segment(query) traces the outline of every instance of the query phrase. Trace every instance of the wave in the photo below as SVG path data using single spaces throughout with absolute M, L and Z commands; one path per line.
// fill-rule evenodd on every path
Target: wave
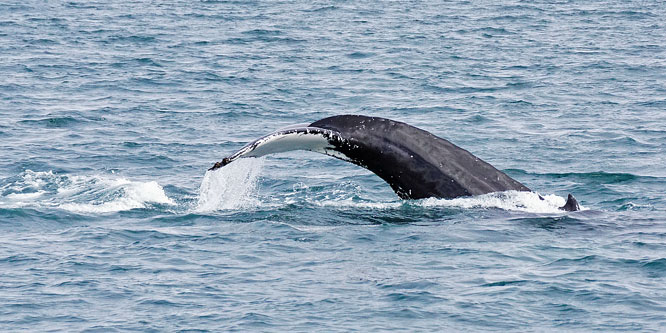
M 0 208 L 39 208 L 43 207 L 60 209 L 76 213 L 110 213 L 148 207 L 152 204 L 159 204 L 174 205 L 173 201 L 165 193 L 163 188 L 155 181 L 140 182 L 113 175 L 61 175 L 52 171 L 38 172 L 27 170 L 21 174 L 4 181 L 0 187 Z
M 24 125 L 41 127 L 50 128 L 68 128 L 86 122 L 86 120 L 81 119 L 69 116 L 64 117 L 50 117 L 39 119 L 28 119 L 19 121 L 19 123 Z

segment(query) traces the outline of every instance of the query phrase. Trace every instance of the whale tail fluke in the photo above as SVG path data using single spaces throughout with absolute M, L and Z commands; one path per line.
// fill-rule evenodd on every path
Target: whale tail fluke
M 580 209 L 578 202 L 572 194 L 568 194 L 567 200 L 564 206 L 560 207 L 560 209 L 567 211 L 579 211 Z
M 529 188 L 467 151 L 442 138 L 436 136 L 431 133 L 404 123 L 384 118 L 355 115 L 340 115 L 322 119 L 309 124 L 301 124 L 285 127 L 249 143 L 236 152 L 213 165 L 209 170 L 216 170 L 240 158 L 257 157 L 296 150 L 302 150 L 320 153 L 364 167 L 388 183 L 397 195 L 403 199 L 443 198 L 448 199 L 506 191 L 531 191 Z M 570 195 L 561 210 L 574 211 L 581 210 L 574 196 Z

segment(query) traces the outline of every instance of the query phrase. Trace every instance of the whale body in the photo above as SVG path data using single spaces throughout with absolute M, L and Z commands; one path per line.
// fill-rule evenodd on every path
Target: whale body
M 238 151 L 216 163 L 209 170 L 220 168 L 240 158 L 264 156 L 270 154 L 295 150 L 305 150 L 324 154 L 353 163 L 369 170 L 387 182 L 398 196 L 403 199 L 419 199 L 432 197 L 449 199 L 505 191 L 531 191 L 529 188 L 462 148 L 429 132 L 405 123 L 384 118 L 355 115 L 341 115 L 322 119 L 312 123 L 295 125 L 283 128 L 249 143 Z M 561 209 L 569 211 L 579 210 L 579 205 L 573 196 L 569 194 L 567 202 Z

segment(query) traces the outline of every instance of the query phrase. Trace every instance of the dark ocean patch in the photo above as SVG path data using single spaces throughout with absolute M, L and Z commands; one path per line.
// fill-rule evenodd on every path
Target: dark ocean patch
M 61 43 L 56 40 L 48 38 L 39 38 L 37 39 L 29 39 L 23 40 L 23 42 L 36 46 L 44 45 L 46 46 L 57 45 Z
M 304 10 L 306 12 L 312 12 L 316 13 L 334 11 L 340 9 L 338 6 L 330 5 L 329 6 L 325 6 Z
M 462 119 L 464 123 L 477 124 L 481 124 L 491 122 L 493 121 L 489 118 L 479 114 L 476 115 L 473 115 Z
M 51 117 L 39 119 L 31 119 L 23 120 L 19 121 L 20 124 L 31 127 L 59 128 L 68 128 L 83 124 L 87 122 L 87 120 L 75 117 L 67 117 Z
M 519 175 L 520 174 L 542 176 L 549 177 L 554 179 L 565 178 L 573 180 L 577 180 L 584 181 L 588 183 L 603 184 L 617 184 L 631 182 L 642 179 L 649 180 L 659 179 L 658 177 L 646 176 L 641 176 L 628 173 L 610 173 L 602 171 L 595 172 L 579 173 L 531 173 L 524 170 L 516 169 L 507 169 L 506 171 L 510 173 Z
M 529 283 L 529 281 L 527 280 L 508 280 L 506 281 L 500 281 L 489 283 L 483 284 L 482 287 L 501 287 L 519 285 L 523 285 Z
M 346 55 L 348 58 L 355 59 L 363 59 L 368 58 L 373 56 L 375 54 L 368 52 L 364 52 L 356 51 L 358 52 L 353 52 Z
M 142 44 L 153 43 L 157 41 L 157 39 L 155 36 L 143 35 L 114 35 L 104 40 L 105 43 L 112 44 Z
M 254 36 L 279 36 L 284 34 L 279 30 L 270 30 L 258 29 L 255 29 L 251 30 L 243 31 L 242 34 L 244 34 Z
M 591 230 L 596 227 L 593 225 L 586 224 L 585 220 L 570 216 L 562 215 L 564 216 L 527 217 L 524 217 L 512 219 L 512 222 L 523 225 L 527 227 L 533 227 L 551 231 L 563 229 L 576 230 Z
M 70 1 L 66 3 L 66 7 L 74 8 L 79 9 L 95 9 L 98 8 L 92 5 L 89 5 L 85 2 L 80 2 Z
M 648 273 L 651 278 L 661 278 L 666 277 L 666 258 L 661 258 L 646 262 L 646 263 L 642 264 L 642 268 Z

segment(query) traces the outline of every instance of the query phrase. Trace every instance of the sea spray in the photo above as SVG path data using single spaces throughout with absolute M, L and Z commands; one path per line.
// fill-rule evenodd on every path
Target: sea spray
M 200 186 L 198 202 L 195 210 L 200 212 L 220 210 L 240 209 L 257 206 L 259 202 L 254 196 L 257 184 L 258 178 L 264 162 L 264 158 L 249 158 L 238 160 L 214 171 L 207 171 Z

